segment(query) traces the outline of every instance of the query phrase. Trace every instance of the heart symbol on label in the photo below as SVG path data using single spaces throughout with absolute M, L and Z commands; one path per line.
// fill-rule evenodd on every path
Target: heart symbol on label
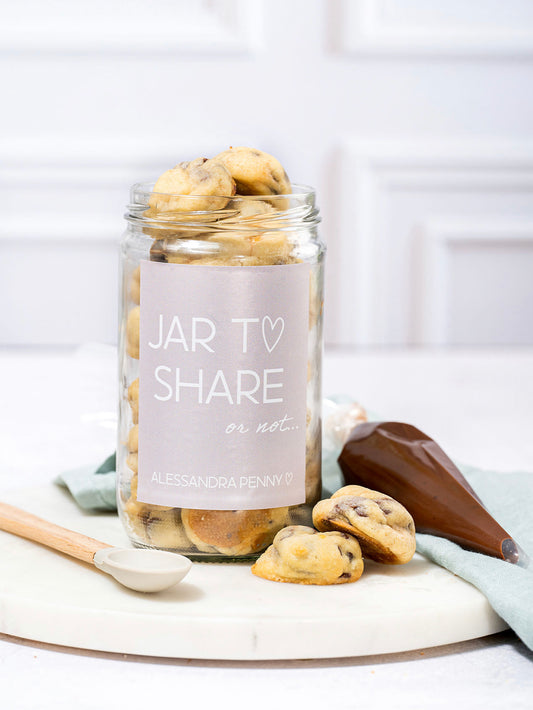
M 285 474 L 286 482 L 287 486 L 289 486 L 293 479 L 293 473 L 291 472 L 286 472 Z
M 283 318 L 279 317 L 273 322 L 269 316 L 265 316 L 262 321 L 262 332 L 265 345 L 269 353 L 271 353 L 277 345 L 284 331 L 284 322 Z

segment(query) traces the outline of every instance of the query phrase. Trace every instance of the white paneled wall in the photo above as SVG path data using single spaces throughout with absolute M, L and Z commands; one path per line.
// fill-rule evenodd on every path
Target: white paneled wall
M 3 0 L 0 33 L 1 126 L 0 145 L 0 187 L 3 203 L 0 237 L 0 343 L 68 344 L 92 340 L 116 340 L 117 250 L 130 183 L 153 178 L 177 161 L 213 154 L 230 145 L 251 144 L 278 155 L 294 180 L 316 185 L 329 249 L 326 332 L 329 344 L 533 344 L 533 3 L 529 0 L 245 0 L 93 0 L 8 3 Z
M 533 4 L 527 0 L 444 0 L 341 0 L 342 6 L 342 21 L 339 25 L 339 44 L 345 51 L 359 55 L 449 57 L 496 57 L 528 55 L 533 54 Z
M 65 53 L 102 52 L 133 55 L 169 53 L 181 55 L 198 54 L 202 56 L 246 53 L 255 47 L 257 36 L 255 28 L 259 27 L 256 2 L 246 0 L 159 0 L 152 2 L 148 0 L 82 0 L 73 3 L 69 0 L 47 0 L 45 8 L 40 0 L 18 0 L 3 7 L 3 21 L 0 36 L 4 47 L 15 51 Z
M 352 303 L 352 308 L 338 308 L 337 330 L 341 342 L 389 344 L 473 344 L 533 342 L 533 289 L 501 292 L 499 314 L 488 311 L 483 318 L 491 323 L 489 328 L 480 321 L 478 304 L 502 279 L 477 263 L 476 255 L 481 259 L 489 243 L 499 245 L 499 262 L 502 272 L 510 268 L 506 261 L 507 252 L 515 254 L 517 238 L 527 249 L 533 215 L 533 143 L 501 144 L 494 139 L 482 141 L 471 139 L 456 142 L 433 140 L 346 143 L 343 152 L 341 215 L 341 234 L 353 234 L 332 269 L 342 275 L 338 292 L 339 303 Z M 454 269 L 462 266 L 460 253 L 450 262 L 450 246 L 460 240 L 471 247 L 469 268 L 462 268 L 463 282 L 454 281 Z M 522 313 L 511 336 L 506 313 Z M 457 304 L 457 292 L 463 293 L 457 313 L 451 308 L 452 297 Z M 457 315 L 470 325 L 466 328 L 455 327 Z M 349 273 L 343 272 L 344 259 L 352 265 Z M 494 337 L 500 329 L 505 338 Z M 507 278 L 513 280 L 512 268 Z
M 419 251 L 421 258 L 421 266 L 416 275 L 418 282 L 414 291 L 419 307 L 413 314 L 413 341 L 421 343 L 480 343 L 503 344 L 507 342 L 531 343 L 531 333 L 524 306 L 533 302 L 533 220 L 510 218 L 504 219 L 498 218 L 484 223 L 481 219 L 463 218 L 457 221 L 427 221 L 420 229 Z

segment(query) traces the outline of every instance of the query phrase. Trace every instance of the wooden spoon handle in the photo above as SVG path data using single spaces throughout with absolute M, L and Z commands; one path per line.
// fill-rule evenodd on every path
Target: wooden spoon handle
M 34 541 L 60 551 L 85 562 L 93 563 L 94 554 L 99 550 L 111 546 L 102 542 L 54 524 L 13 506 L 0 502 L 0 529 L 8 532 Z

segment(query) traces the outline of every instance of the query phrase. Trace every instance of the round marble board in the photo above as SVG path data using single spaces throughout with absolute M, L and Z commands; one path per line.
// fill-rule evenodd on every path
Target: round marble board
M 251 575 L 249 564 L 196 563 L 183 582 L 165 592 L 149 595 L 126 590 L 109 576 L 84 563 L 12 535 L 0 531 L 0 632 L 43 642 L 93 650 L 179 658 L 245 660 L 332 658 L 398 652 L 452 643 L 487 635 L 508 628 L 476 588 L 417 554 L 406 566 L 388 566 L 366 561 L 364 574 L 357 583 L 329 586 L 312 586 L 269 582 Z M 51 521 L 118 546 L 130 546 L 116 515 L 82 513 L 66 491 L 53 486 L 7 493 L 4 500 Z

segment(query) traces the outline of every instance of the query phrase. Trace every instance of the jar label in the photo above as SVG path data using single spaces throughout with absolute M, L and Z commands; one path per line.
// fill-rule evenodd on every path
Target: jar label
M 142 502 L 175 507 L 218 510 L 245 510 L 287 506 L 305 503 L 306 397 L 310 266 L 304 263 L 268 266 L 197 266 L 141 261 L 139 396 L 139 474 L 137 498 Z

